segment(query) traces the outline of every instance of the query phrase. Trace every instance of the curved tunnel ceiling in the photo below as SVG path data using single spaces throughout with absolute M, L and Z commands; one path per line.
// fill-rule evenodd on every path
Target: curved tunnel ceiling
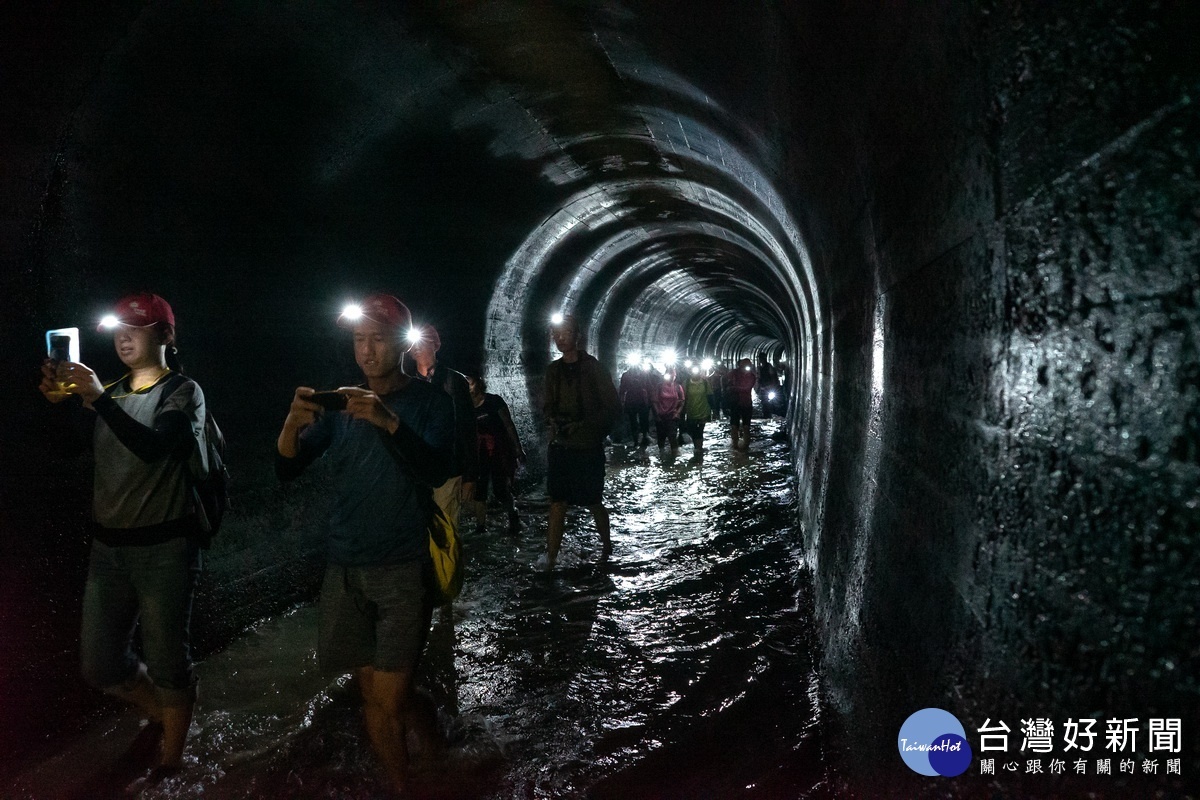
M 521 200 L 535 216 L 514 247 L 494 285 L 482 341 L 490 362 L 520 364 L 535 376 L 549 351 L 545 322 L 552 310 L 573 309 L 585 322 L 593 351 L 614 369 L 624 353 L 664 347 L 725 358 L 782 352 L 817 369 L 823 306 L 797 227 L 775 184 L 786 156 L 764 120 L 744 118 L 726 105 L 747 87 L 714 72 L 705 85 L 682 74 L 693 53 L 672 25 L 649 24 L 663 9 L 626 9 L 617 4 L 437 3 L 336 11 L 319 7 L 240 8 L 224 13 L 151 3 L 137 14 L 121 47 L 109 54 L 78 118 L 81 149 L 143 148 L 183 195 L 220 197 L 221 182 L 203 167 L 206 160 L 234 173 L 243 162 L 263 171 L 242 182 L 264 186 L 254 203 L 323 226 L 331 233 L 302 256 L 314 265 L 333 262 L 347 290 L 397 266 L 399 235 L 381 213 L 377 195 L 400 207 L 421 204 L 421 197 L 405 197 L 400 181 L 443 181 L 451 170 L 461 175 L 446 204 L 471 196 L 471 161 L 462 142 L 482 143 L 476 179 L 485 186 L 497 164 L 512 162 L 536 172 L 535 199 Z M 109 165 L 90 183 L 122 189 L 141 167 L 128 156 Z M 785 57 L 780 50 L 726 58 L 745 69 Z M 180 91 L 172 72 L 212 77 Z M 752 18 L 764 31 L 784 27 L 761 9 Z M 276 205 L 267 188 L 290 187 L 294 194 Z M 238 126 L 196 125 L 196 120 L 242 119 Z M 504 354 L 496 342 L 520 342 L 520 353 Z M 131 91 L 134 103 L 113 101 Z M 409 215 L 437 214 L 415 206 Z
M 810 348 L 823 324 L 817 315 L 820 303 L 795 225 L 760 161 L 767 149 L 749 129 L 702 88 L 648 58 L 635 40 L 607 27 L 614 21 L 594 14 L 586 31 L 560 13 L 501 4 L 486 24 L 503 27 L 485 32 L 478 16 L 451 13 L 440 18 L 460 40 L 479 47 L 481 68 L 508 85 L 503 104 L 513 103 L 533 122 L 538 134 L 507 139 L 515 131 L 498 131 L 498 148 L 540 160 L 544 177 L 567 190 L 567 195 L 525 239 L 508 260 L 490 304 L 485 348 L 495 354 L 503 341 L 522 341 L 522 354 L 507 358 L 535 373 L 548 356 L 547 319 L 555 311 L 573 310 L 584 322 L 592 350 L 614 368 L 626 353 L 664 347 L 730 359 L 765 349 L 773 355 Z M 555 26 L 554 32 L 530 46 L 528 25 Z M 504 24 L 519 26 L 510 38 L 504 35 Z M 513 298 L 539 298 L 541 303 L 515 303 Z

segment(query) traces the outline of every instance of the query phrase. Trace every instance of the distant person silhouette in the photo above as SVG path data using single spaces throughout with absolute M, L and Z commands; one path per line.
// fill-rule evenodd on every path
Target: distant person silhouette
M 552 337 L 562 356 L 549 364 L 546 369 L 544 415 L 550 427 L 547 488 L 550 499 L 547 551 L 538 566 L 550 570 L 555 566 L 563 534 L 568 505 L 586 506 L 592 514 L 602 545 L 602 557 L 606 559 L 612 550 L 609 513 L 603 502 L 605 467 L 604 441 L 619 412 L 617 393 L 609 373 L 597 360 L 580 348 L 578 323 L 573 316 L 568 315 L 552 328 Z
M 467 379 L 475 412 L 478 458 L 478 478 L 474 487 L 473 503 L 477 534 L 484 531 L 486 521 L 488 488 L 490 483 L 495 498 L 508 513 L 508 534 L 514 535 L 520 531 L 520 521 L 513 495 L 513 485 L 518 466 L 525 463 L 526 456 L 506 402 L 498 395 L 486 392 L 487 384 L 483 378 L 469 375 Z

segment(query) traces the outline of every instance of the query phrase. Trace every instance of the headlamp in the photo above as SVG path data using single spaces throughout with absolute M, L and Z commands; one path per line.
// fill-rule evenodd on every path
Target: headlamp
M 665 365 L 670 366 L 675 364 L 676 360 L 676 354 L 674 349 L 667 348 L 662 351 L 662 360 Z
M 361 319 L 363 315 L 363 310 L 361 306 L 357 304 L 351 303 L 344 306 L 341 316 L 344 319 L 352 322 Z
M 769 391 L 767 394 L 768 400 L 772 401 L 775 400 L 776 396 L 776 392 L 774 391 Z
M 112 314 L 107 314 L 100 321 L 100 325 L 107 329 L 111 330 L 117 328 L 120 324 L 119 318 Z
M 710 371 L 713 367 L 714 363 L 711 358 L 706 358 L 702 360 L 700 365 L 702 370 L 706 372 Z
M 551 324 L 556 326 L 562 324 L 564 320 L 564 315 L 560 312 L 556 312 L 550 317 Z
M 409 329 L 406 335 L 407 340 L 412 346 L 420 342 L 422 338 L 420 330 L 415 327 Z

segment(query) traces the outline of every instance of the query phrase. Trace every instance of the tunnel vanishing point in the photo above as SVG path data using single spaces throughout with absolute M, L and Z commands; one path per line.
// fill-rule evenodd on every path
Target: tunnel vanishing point
M 628 353 L 660 349 L 730 359 L 765 351 L 791 365 L 788 427 L 795 466 L 800 561 L 779 568 L 812 570 L 825 699 L 847 726 L 891 756 L 899 723 L 920 707 L 941 706 L 965 720 L 1026 716 L 1183 717 L 1185 745 L 1197 715 L 1200 477 L 1200 85 L 1200 5 L 1187 2 L 708 2 L 704 1 L 183 3 L 131 1 L 6 4 L 0 29 L 0 259 L 3 484 L 0 488 L 3 751 L 29 754 L 99 702 L 46 679 L 75 673 L 78 602 L 84 573 L 87 467 L 47 455 L 53 424 L 34 388 L 44 329 L 78 324 L 85 357 L 113 373 L 112 347 L 90 329 L 104 306 L 126 291 L 149 288 L 175 304 L 182 360 L 201 383 L 230 440 L 236 508 L 210 555 L 194 624 L 198 655 L 215 650 L 251 622 L 313 593 L 320 560 L 321 500 L 275 485 L 271 446 L 294 385 L 342 385 L 354 372 L 331 323 L 342 301 L 370 291 L 392 291 L 442 332 L 444 362 L 483 375 L 512 405 L 523 434 L 538 451 L 540 376 L 551 355 L 546 323 L 551 312 L 571 310 L 584 322 L 589 349 L 618 374 Z

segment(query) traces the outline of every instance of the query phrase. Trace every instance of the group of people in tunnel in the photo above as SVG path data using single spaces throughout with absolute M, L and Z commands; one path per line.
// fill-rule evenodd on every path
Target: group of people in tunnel
M 321 670 L 331 676 L 353 673 L 362 696 L 367 735 L 391 782 L 403 790 L 409 774 L 408 734 L 432 747 L 438 746 L 433 705 L 414 690 L 413 680 L 431 624 L 436 594 L 431 568 L 429 529 L 436 508 L 456 529 L 464 503 L 471 504 L 477 532 L 485 530 L 489 486 L 506 515 L 510 535 L 522 527 L 513 496 L 515 474 L 527 458 L 506 402 L 479 376 L 466 376 L 439 362 L 440 333 L 430 325 L 414 325 L 410 309 L 392 294 L 375 294 L 345 309 L 335 324 L 349 332 L 362 383 L 326 391 L 297 386 L 276 441 L 275 468 L 280 481 L 292 481 L 320 458 L 327 462 L 333 500 L 326 536 L 326 567 L 320 591 L 317 651 Z M 135 705 L 149 721 L 139 737 L 154 741 L 157 762 L 141 780 L 155 781 L 180 770 L 197 694 L 189 640 L 192 607 L 209 530 L 197 492 L 212 429 L 202 387 L 182 373 L 177 355 L 175 313 L 165 298 L 146 292 L 124 296 L 104 322 L 127 374 L 106 384 L 85 364 L 54 353 L 42 363 L 40 391 L 69 416 L 78 441 L 94 451 L 91 543 L 80 639 L 83 675 L 90 684 Z M 569 506 L 586 507 L 594 520 L 604 560 L 612 553 L 609 512 L 603 501 L 607 440 L 624 407 L 632 433 L 646 443 L 648 417 L 652 411 L 660 446 L 678 447 L 679 429 L 690 435 L 700 456 L 705 423 L 725 409 L 749 437 L 750 391 L 762 382 L 745 359 L 735 369 L 693 370 L 680 385 L 674 371 L 630 370 L 617 388 L 608 370 L 582 347 L 579 322 L 569 314 L 554 322 L 550 334 L 560 354 L 545 370 L 543 412 L 547 427 L 547 548 L 535 567 L 550 571 L 557 563 Z
M 465 376 L 439 363 L 440 335 L 432 326 L 414 326 L 409 308 L 391 294 L 376 294 L 343 311 L 336 324 L 349 332 L 363 383 L 326 392 L 297 386 L 276 442 L 276 472 L 283 482 L 296 478 L 320 458 L 328 462 L 333 501 L 326 537 L 326 568 L 320 592 L 317 652 L 321 670 L 332 676 L 352 672 L 361 693 L 368 738 L 394 786 L 402 790 L 408 778 L 408 733 L 436 747 L 433 706 L 413 689 L 413 679 L 431 623 L 434 604 L 428 532 L 434 505 L 457 527 L 461 502 L 473 503 L 477 532 L 485 527 L 488 485 L 507 514 L 509 534 L 521 529 L 513 497 L 514 475 L 527 457 L 506 403 L 477 376 Z M 206 473 L 210 417 L 200 385 L 182 374 L 176 346 L 176 317 L 165 298 L 146 292 L 124 296 L 103 324 L 127 373 L 107 384 L 83 362 L 54 351 L 41 365 L 40 390 L 64 415 L 78 445 L 91 447 L 94 461 L 90 552 L 80 637 L 83 676 L 92 685 L 137 707 L 148 722 L 137 738 L 153 746 L 156 763 L 138 780 L 153 783 L 180 770 L 198 691 L 190 647 L 191 611 L 209 531 L 196 488 Z M 579 325 L 570 316 L 554 327 L 553 338 L 563 356 L 547 367 L 545 415 L 549 425 L 548 542 L 540 567 L 554 568 L 569 504 L 587 506 L 594 518 L 606 557 L 611 551 L 608 511 L 603 503 L 604 443 L 619 408 L 612 378 L 596 359 L 579 348 Z
M 621 375 L 618 392 L 626 423 L 626 434 L 633 445 L 646 448 L 650 443 L 650 423 L 653 419 L 658 449 L 677 452 L 686 436 L 692 441 L 694 458 L 702 459 L 704 424 L 725 415 L 729 419 L 731 444 L 736 449 L 748 449 L 750 441 L 750 423 L 754 413 L 754 395 L 758 395 L 762 417 L 767 418 L 785 413 L 785 396 L 782 385 L 785 375 L 782 365 L 773 365 L 765 352 L 759 354 L 757 371 L 749 358 L 741 358 L 732 368 L 727 362 L 685 361 L 682 382 L 676 364 L 666 363 L 661 366 L 640 358 Z

